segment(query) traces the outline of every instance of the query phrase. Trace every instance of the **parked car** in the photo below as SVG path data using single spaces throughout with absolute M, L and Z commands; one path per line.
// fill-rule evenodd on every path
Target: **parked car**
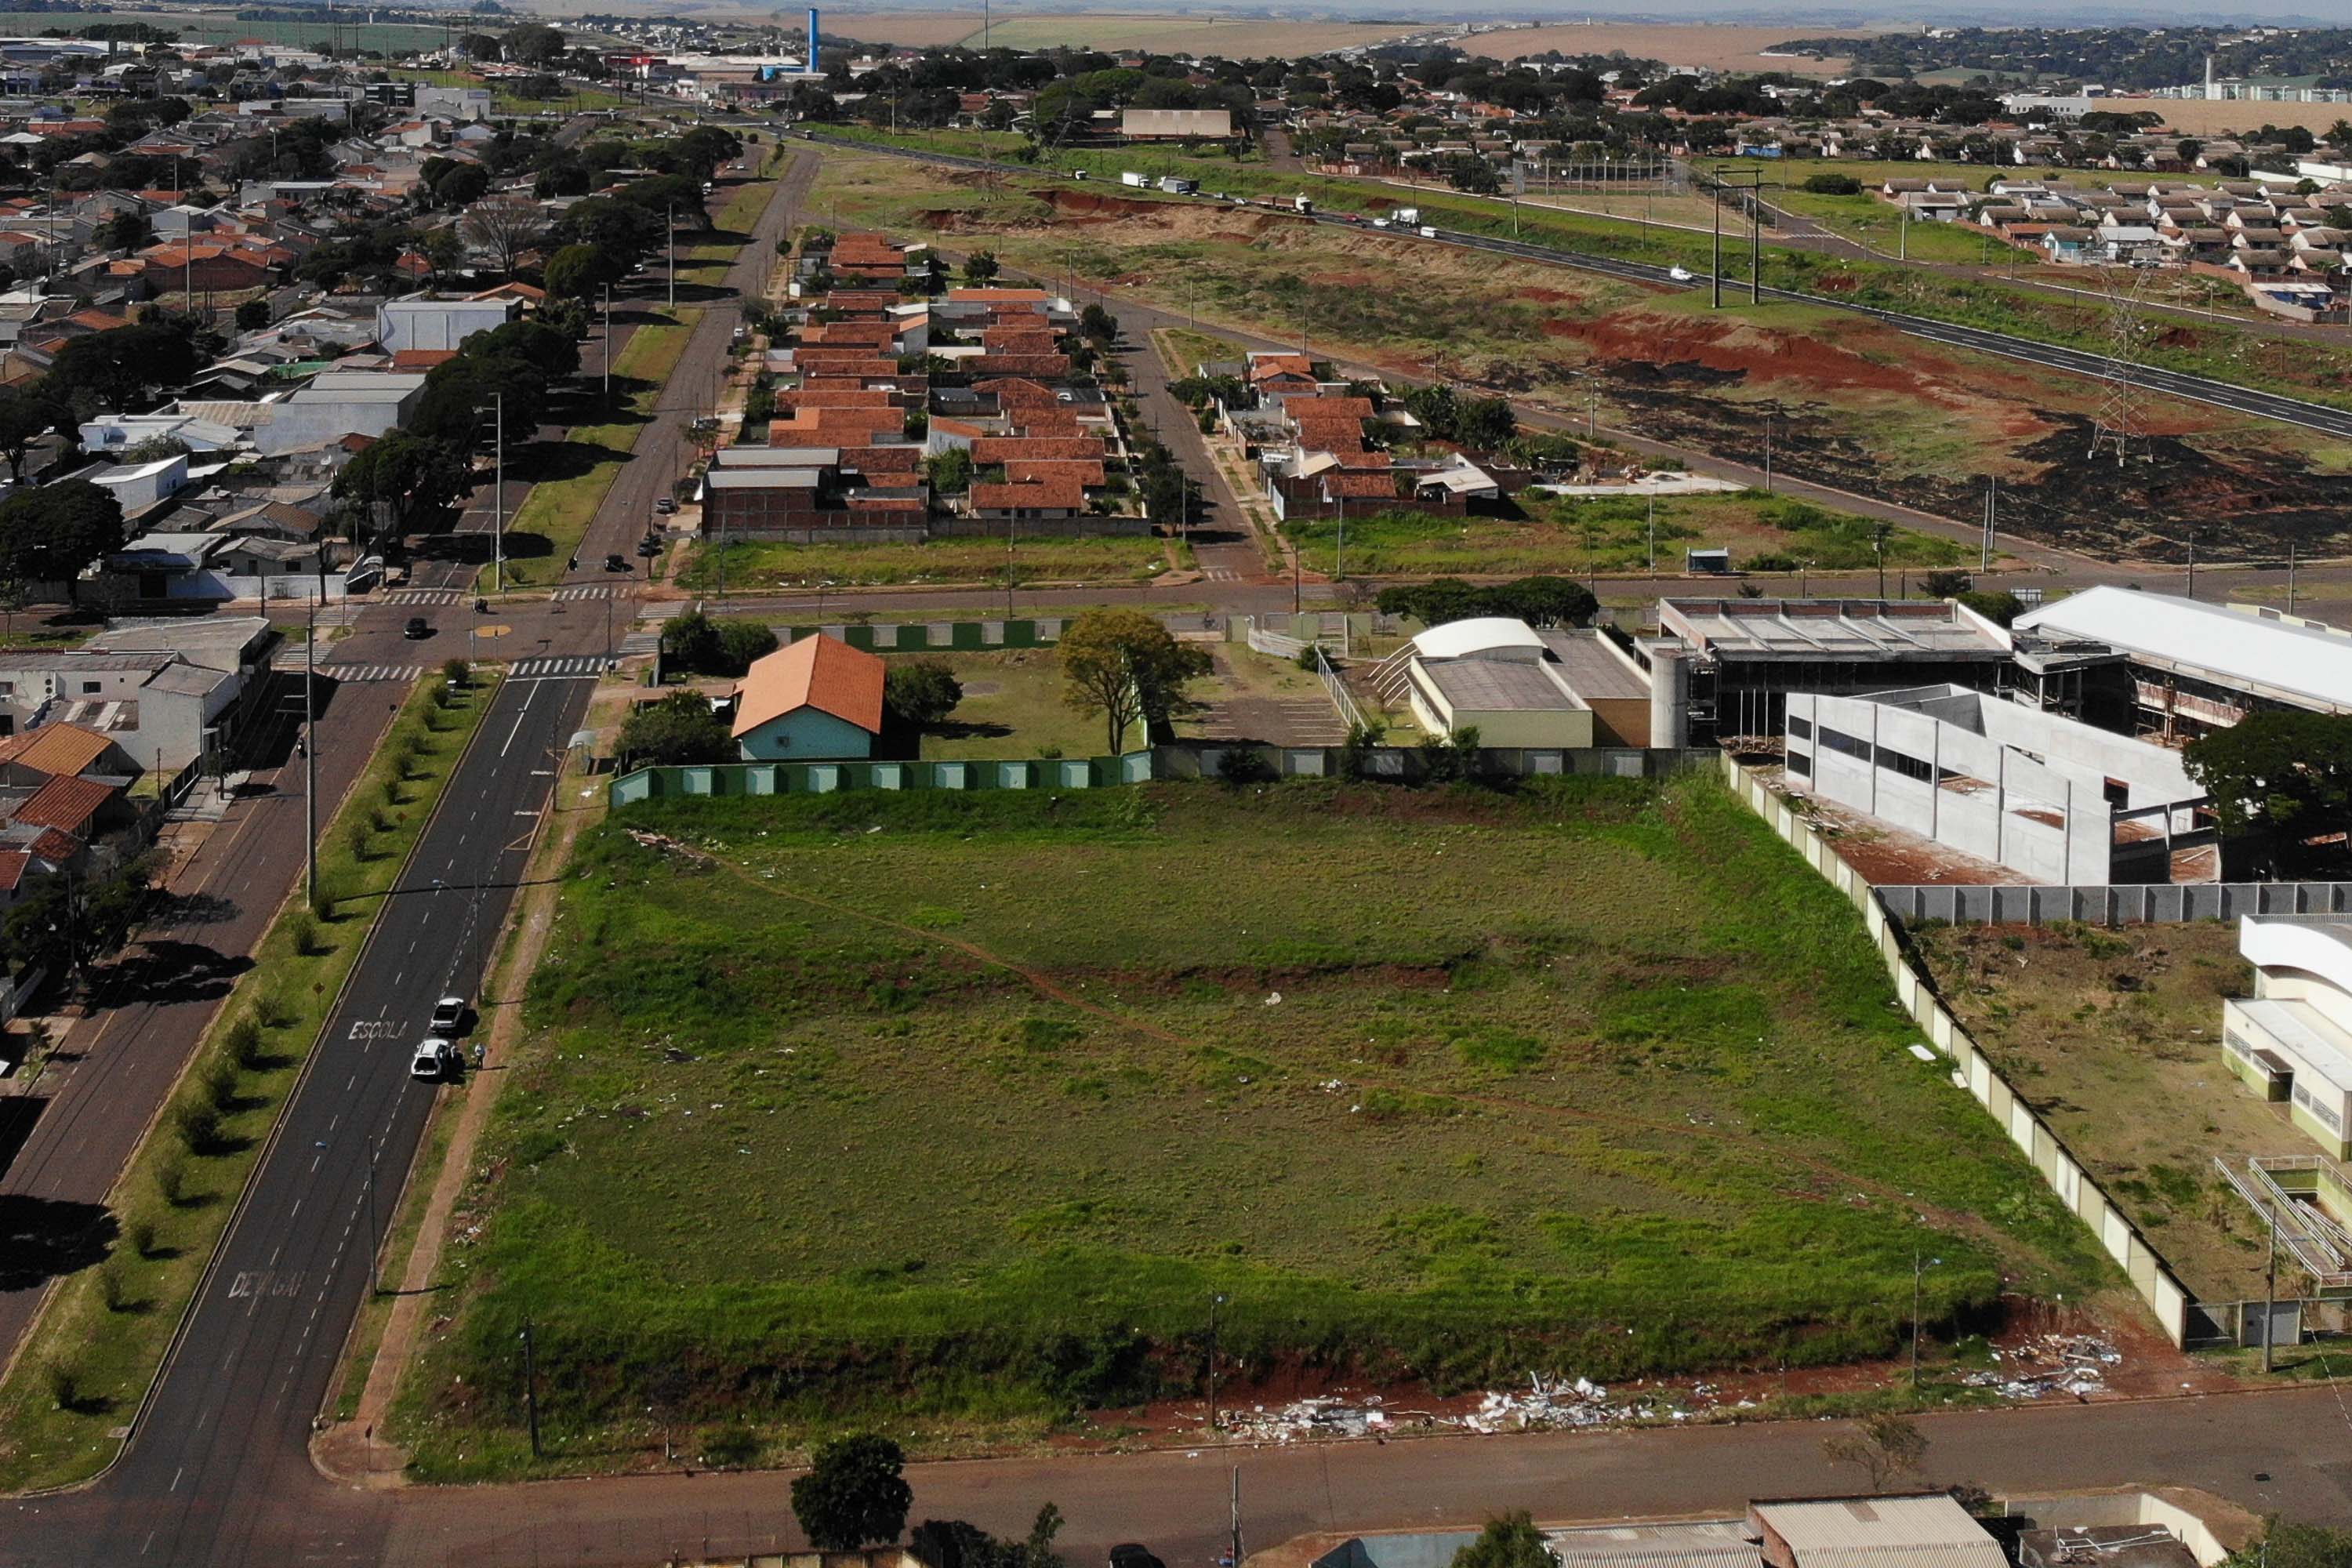
M 436 1036 L 427 1037 L 416 1046 L 413 1054 L 410 1070 L 413 1079 L 425 1081 L 436 1081 L 456 1076 L 462 1065 L 461 1053 L 454 1041 Z
M 633 568 L 625 557 L 618 553 L 608 553 L 604 558 L 604 569 L 608 572 L 631 572 Z
M 427 1032 L 437 1038 L 453 1039 L 462 1034 L 468 1011 L 468 1005 L 465 997 L 457 995 L 445 995 L 436 1002 L 430 1016 Z
M 656 536 L 649 535 L 640 540 L 635 549 L 637 556 L 649 560 L 659 555 L 664 548 L 663 542 Z
M 655 502 L 655 510 L 657 513 L 666 515 L 677 513 L 678 508 L 677 500 L 671 496 L 663 496 Z
M 1165 1568 L 1164 1563 L 1157 1555 L 1139 1543 L 1129 1542 L 1111 1546 L 1108 1554 L 1108 1568 Z
M 420 616 L 411 616 L 405 623 L 403 636 L 409 640 L 422 640 L 433 635 L 433 629 L 426 618 Z

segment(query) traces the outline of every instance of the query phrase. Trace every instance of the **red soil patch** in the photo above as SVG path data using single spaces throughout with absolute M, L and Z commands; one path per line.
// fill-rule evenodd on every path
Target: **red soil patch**
M 1937 397 L 1942 390 L 1914 363 L 1906 365 L 1883 364 L 1813 338 L 1760 328 L 1749 323 L 1655 317 L 1633 310 L 1591 321 L 1556 321 L 1546 324 L 1549 334 L 1585 341 L 1596 359 L 1664 364 L 1694 363 L 1719 373 L 1736 373 L 1755 380 L 1794 379 L 1820 388 L 1897 392 Z
M 1061 213 L 1120 216 L 1143 216 L 1162 210 L 1163 203 L 1127 198 L 1087 191 L 1075 191 L 1055 187 L 1042 193 L 1047 203 Z

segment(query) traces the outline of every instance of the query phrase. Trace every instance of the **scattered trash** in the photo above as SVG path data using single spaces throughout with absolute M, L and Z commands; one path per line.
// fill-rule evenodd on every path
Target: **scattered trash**
M 1270 1006 L 1280 1005 L 1283 1000 L 1282 994 L 1277 991 L 1272 993 L 1265 999 L 1264 1005 Z
M 2060 1394 L 2081 1399 L 2107 1391 L 2105 1368 L 2123 1362 L 2122 1352 L 2108 1342 L 2091 1335 L 2050 1334 L 2038 1337 L 2015 1347 L 1990 1352 L 1997 1367 L 1966 1373 L 1960 1380 L 1967 1386 L 1996 1389 L 2005 1399 L 2035 1400 Z

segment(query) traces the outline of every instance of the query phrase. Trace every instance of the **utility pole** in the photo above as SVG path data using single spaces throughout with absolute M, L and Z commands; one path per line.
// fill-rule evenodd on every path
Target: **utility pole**
M 1647 552 L 1649 575 L 1654 580 L 1656 574 L 1655 549 L 1655 497 L 1654 492 L 1647 499 Z
M 1764 468 L 1764 489 L 1769 494 L 1773 490 L 1773 450 L 1772 447 L 1773 426 L 1779 414 L 1778 399 L 1769 402 L 1764 413 L 1763 439 Z
M 532 1322 L 527 1316 L 520 1332 L 524 1361 L 525 1388 L 531 1454 L 535 1460 L 542 1457 L 539 1407 L 536 1384 L 535 1362 L 535 1349 Z
M 610 388 L 610 376 L 611 360 L 610 342 L 611 322 L 610 317 L 611 288 L 608 282 L 604 289 L 602 346 L 602 396 L 604 402 L 608 407 L 611 402 Z
M 365 1193 L 369 1245 L 370 1289 L 372 1294 L 381 1294 L 379 1268 L 380 1244 L 378 1238 L 375 1196 L 379 1142 L 370 1145 Z
M 2294 610 L 2296 591 L 2296 548 L 2294 543 L 2290 542 L 2286 595 L 2286 614 L 2293 615 Z
M 2277 1241 L 2280 1215 L 2274 1205 L 2270 1215 L 2271 1220 L 2262 1343 L 2263 1352 L 2262 1369 L 2266 1374 L 2273 1369 L 2273 1343 L 2274 1337 L 2275 1316 L 2274 1311 Z
M 1233 1468 L 1230 1499 L 1230 1534 L 1229 1546 L 1231 1568 L 1240 1568 L 1242 1557 L 1241 1496 L 1241 1474 L 1239 1466 Z
M 496 462 L 494 482 L 494 563 L 493 584 L 494 592 L 503 593 L 503 475 L 504 455 L 503 426 L 503 392 L 493 393 L 495 409 L 494 445 Z
M 304 682 L 304 724 L 302 740 L 305 765 L 306 857 L 305 861 L 306 901 L 314 912 L 318 907 L 317 846 L 318 837 L 315 725 L 315 667 L 316 659 L 317 597 L 310 601 Z
M 1711 309 L 1719 310 L 1722 305 L 1721 185 L 1718 180 L 1711 186 L 1713 228 L 1710 274 L 1711 292 Z
M 2196 531 L 2191 529 L 2187 543 L 2187 596 L 2193 601 L 2195 597 L 2195 556 Z
M 1989 571 L 1993 552 L 1997 523 L 1997 477 L 1989 478 L 1981 542 L 1979 573 Z
M 667 306 L 674 311 L 676 305 L 675 285 L 676 281 L 675 237 L 675 203 L 667 207 L 667 228 L 666 234 L 666 270 L 667 274 Z
M 1220 1291 L 1212 1295 L 1210 1321 L 1210 1352 L 1208 1364 L 1208 1425 L 1213 1436 L 1218 1431 L 1216 1397 L 1219 1352 L 1219 1330 L 1218 1309 L 1228 1298 Z

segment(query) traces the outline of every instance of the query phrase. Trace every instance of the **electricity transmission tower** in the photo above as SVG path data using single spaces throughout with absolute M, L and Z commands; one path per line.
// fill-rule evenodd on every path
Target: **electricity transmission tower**
M 2111 448 L 2119 467 L 2135 454 L 2149 458 L 2141 415 L 2142 390 L 2138 381 L 2146 343 L 2146 326 L 2141 309 L 2149 269 L 2135 267 L 2127 268 L 2127 279 L 2119 279 L 2112 268 L 2101 268 L 2099 275 L 2107 299 L 2107 338 L 2103 394 L 2094 424 L 2088 456 L 2095 459 Z

